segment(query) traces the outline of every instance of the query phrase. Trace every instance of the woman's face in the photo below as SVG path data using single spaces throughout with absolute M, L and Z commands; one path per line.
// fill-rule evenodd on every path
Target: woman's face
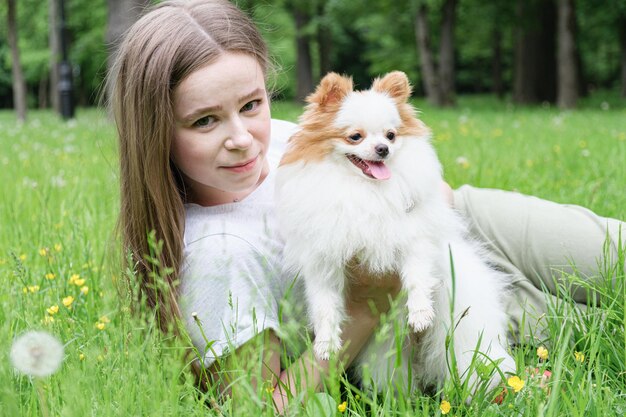
M 244 198 L 262 182 L 269 170 L 266 158 L 270 137 L 270 114 L 263 70 L 255 58 L 242 53 L 224 53 L 215 61 L 190 74 L 173 91 L 174 102 L 173 106 L 175 123 L 171 157 L 183 175 L 190 202 L 206 206 L 233 202 Z

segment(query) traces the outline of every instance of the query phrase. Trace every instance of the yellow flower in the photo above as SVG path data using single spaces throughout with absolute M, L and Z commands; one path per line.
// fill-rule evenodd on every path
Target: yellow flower
M 101 322 L 97 322 L 95 326 L 98 330 L 104 330 L 106 326 L 106 324 Z
M 89 287 L 87 286 L 83 286 L 80 288 L 80 292 L 84 295 L 87 295 L 89 291 Z
M 85 355 L 84 353 L 80 353 L 79 356 L 79 360 L 82 361 L 85 359 Z
M 272 393 L 275 391 L 275 387 L 270 385 L 271 386 L 266 387 L 266 392 L 271 394 Z
M 536 352 L 538 357 L 543 360 L 547 360 L 548 358 L 548 350 L 543 346 L 539 346 L 541 347 L 538 347 Z
M 28 288 L 26 287 L 24 287 L 22 291 L 23 291 L 24 294 L 28 293 Z
M 441 403 L 439 408 L 440 408 L 442 414 L 444 414 L 444 415 L 449 413 L 451 409 L 451 405 L 448 401 L 444 400 Z
M 346 410 L 347 406 L 347 402 L 345 400 L 344 402 L 338 405 L 337 408 L 340 413 L 344 413 Z
M 581 363 L 584 362 L 585 358 L 585 355 L 581 352 L 575 351 L 577 352 L 574 352 L 575 359 L 576 361 Z
M 45 274 L 45 278 L 48 280 L 54 280 L 56 277 L 54 273 L 50 273 L 50 272 Z
M 96 359 L 97 359 L 98 362 L 103 362 L 105 358 L 104 357 L 103 355 L 98 355 Z
M 39 249 L 39 255 L 42 256 L 46 256 L 48 254 L 49 250 L 48 248 L 43 248 Z
M 83 286 L 85 282 L 85 279 L 83 278 L 78 278 L 73 281 L 73 283 L 74 285 L 79 286 Z
M 54 246 L 54 250 L 57 252 L 60 252 L 62 249 L 62 245 L 60 243 L 56 243 Z
M 53 305 L 48 308 L 47 309 L 48 314 L 52 316 L 53 315 L 59 312 L 59 306 L 57 305 Z
M 21 254 L 19 257 L 20 261 L 25 261 L 27 259 L 27 255 L 25 254 Z
M 50 316 L 45 316 L 43 320 L 43 323 L 47 325 L 52 323 L 55 320 L 54 317 Z
M 73 296 L 67 296 L 62 299 L 62 302 L 65 307 L 69 309 L 71 309 L 72 304 L 74 301 L 75 300 Z
M 507 384 L 513 388 L 516 393 L 520 391 L 524 386 L 524 381 L 522 380 L 517 376 L 513 376 L 509 378 L 508 377 Z
M 28 292 L 32 293 L 36 292 L 40 289 L 39 285 L 32 285 L 27 287 L 27 291 L 24 291 L 25 292 L 29 291 Z
M 69 279 L 69 284 L 73 284 L 77 281 L 76 280 L 80 279 L 80 276 L 77 274 L 72 274 Z

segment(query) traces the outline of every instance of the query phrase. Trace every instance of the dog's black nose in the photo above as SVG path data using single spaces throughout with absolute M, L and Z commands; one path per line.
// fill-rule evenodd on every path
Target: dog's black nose
M 376 152 L 379 156 L 384 158 L 385 157 L 389 154 L 389 150 L 387 145 L 383 144 L 379 144 L 375 146 L 375 150 Z

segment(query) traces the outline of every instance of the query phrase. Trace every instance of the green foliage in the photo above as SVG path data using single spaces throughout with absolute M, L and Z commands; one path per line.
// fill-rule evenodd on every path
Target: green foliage
M 302 1 L 274 0 L 255 1 L 239 0 L 238 4 L 253 16 L 268 42 L 279 67 L 275 89 L 283 97 L 292 98 L 295 93 L 295 27 L 290 7 L 303 7 L 311 13 L 311 22 L 303 31 L 312 36 L 314 78 L 321 79 L 317 34 L 320 29 L 330 34 L 332 41 L 330 62 L 333 70 L 351 75 L 359 86 L 367 86 L 372 78 L 391 70 L 401 70 L 407 73 L 419 95 L 422 88 L 414 30 L 414 16 L 418 0 L 349 1 L 331 0 Z M 494 35 L 502 40 L 504 82 L 506 89 L 511 89 L 515 31 L 518 20 L 515 15 L 514 2 L 503 0 L 492 0 L 486 3 L 475 0 L 458 1 L 456 35 L 457 88 L 459 92 L 487 92 L 493 87 L 492 68 Z M 578 0 L 576 4 L 579 30 L 577 43 L 587 83 L 593 88 L 619 88 L 620 52 L 617 33 L 620 21 L 626 13 L 625 0 L 611 1 L 599 8 L 594 0 Z M 104 42 L 107 14 L 106 1 L 65 0 L 70 34 L 70 54 L 76 80 L 77 97 L 82 105 L 94 105 L 106 68 L 107 47 Z M 50 68 L 48 46 L 48 1 L 20 0 L 18 4 L 18 19 L 23 66 L 29 87 L 30 105 L 34 105 L 38 86 L 41 80 L 46 78 Z M 11 94 L 11 76 L 10 55 L 6 40 L 6 22 L 4 18 L 0 22 L 0 106 L 8 107 Z M 433 50 L 437 56 L 442 0 L 423 0 L 428 6 Z M 0 15 L 6 15 L 6 4 L 0 3 Z

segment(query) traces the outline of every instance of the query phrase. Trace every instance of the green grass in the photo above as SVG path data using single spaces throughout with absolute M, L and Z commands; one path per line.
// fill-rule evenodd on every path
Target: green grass
M 188 342 L 162 335 L 150 320 L 131 316 L 117 295 L 114 283 L 121 275 L 114 267 L 111 256 L 115 251 L 112 233 L 118 209 L 117 162 L 114 128 L 100 110 L 80 110 L 74 123 L 64 123 L 49 112 L 31 112 L 27 124 L 18 126 L 11 112 L 0 112 L 0 181 L 3 195 L 0 210 L 0 339 L 4 341 L 0 346 L 0 414 L 8 416 L 41 416 L 39 401 L 31 380 L 14 372 L 8 358 L 9 347 L 16 336 L 29 329 L 47 329 L 65 343 L 66 358 L 59 372 L 41 382 L 51 416 L 196 416 L 221 413 L 207 410 L 202 399 L 212 398 L 213 392 L 199 398 L 182 357 Z M 516 190 L 560 202 L 580 204 L 608 217 L 626 218 L 626 104 L 610 95 L 589 98 L 578 111 L 562 112 L 553 108 L 517 108 L 488 97 L 459 97 L 459 108 L 440 110 L 417 101 L 423 120 L 430 126 L 449 182 L 454 186 L 465 184 Z M 553 374 L 547 388 L 541 388 L 539 379 L 519 374 L 527 383 L 520 393 L 507 395 L 502 405 L 491 404 L 490 397 L 480 394 L 470 406 L 465 405 L 458 387 L 448 384 L 443 392 L 453 405 L 450 415 L 483 416 L 609 416 L 626 414 L 626 359 L 624 270 L 604 267 L 603 276 L 618 275 L 617 284 L 601 286 L 603 309 L 593 306 L 584 313 L 571 309 L 572 302 L 564 295 L 548 319 L 549 337 L 541 342 L 549 348 L 549 360 L 540 362 L 535 352 L 537 344 L 523 342 L 512 351 L 520 368 L 550 369 Z M 337 403 L 347 401 L 346 415 L 398 416 L 439 414 L 439 398 L 379 396 L 342 390 L 340 373 L 329 377 L 327 391 Z M 234 411 L 232 402 L 224 403 L 220 412 L 225 415 L 273 415 L 272 409 L 261 405 L 268 398 L 262 387 L 255 391 L 248 387 L 250 395 Z M 289 103 L 274 103 L 274 117 L 295 120 L 302 108 Z M 68 280 L 75 273 L 85 280 L 86 294 Z M 44 324 L 47 307 L 59 305 L 53 323 Z M 72 295 L 75 299 L 70 310 L 63 306 L 62 298 Z M 104 315 L 110 320 L 102 330 L 96 327 Z M 584 362 L 575 361 L 574 352 L 584 352 Z M 242 375 L 239 383 L 245 386 L 248 375 Z

